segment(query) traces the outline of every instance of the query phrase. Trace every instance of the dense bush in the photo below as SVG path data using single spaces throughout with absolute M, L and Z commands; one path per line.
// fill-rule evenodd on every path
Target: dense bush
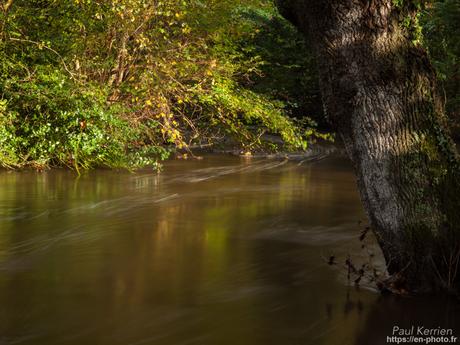
M 4 75 L 12 74 L 3 79 L 0 85 L 3 97 L 0 110 L 0 159 L 3 165 L 9 167 L 17 167 L 23 165 L 30 165 L 38 167 L 64 165 L 77 169 L 98 166 L 129 166 L 133 167 L 156 163 L 155 159 L 139 156 L 135 143 L 141 142 L 150 129 L 142 125 L 133 127 L 130 122 L 122 117 L 123 110 L 116 106 L 105 106 L 105 96 L 99 88 L 91 89 L 88 85 L 81 87 L 72 82 L 59 70 L 43 69 L 37 65 L 32 82 L 16 79 L 20 72 L 4 70 Z M 167 153 L 157 146 L 142 145 L 143 150 L 149 149 L 162 158 Z
M 233 143 L 252 149 L 264 146 L 263 133 L 279 134 L 283 139 L 286 148 L 306 148 L 308 136 L 314 133 L 312 121 L 296 121 L 289 116 L 307 109 L 299 96 L 303 89 L 317 90 L 303 78 L 311 68 L 311 59 L 297 33 L 278 16 L 271 1 L 263 0 L 214 1 L 88 0 L 41 1 L 15 0 L 5 4 L 2 16 L 0 51 L 2 79 L 0 83 L 0 113 L 1 131 L 0 165 L 14 167 L 27 165 L 38 166 L 61 165 L 87 168 L 97 166 L 135 166 L 152 163 L 166 155 L 168 148 L 186 149 L 195 144 L 213 144 L 231 136 Z

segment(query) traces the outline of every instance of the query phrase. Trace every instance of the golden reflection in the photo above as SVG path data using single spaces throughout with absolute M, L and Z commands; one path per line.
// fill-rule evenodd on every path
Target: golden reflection
M 58 327 L 72 325 L 87 329 L 89 316 L 93 317 L 101 345 L 112 344 L 108 336 L 114 329 L 138 342 L 152 338 L 155 345 L 170 345 L 201 337 L 209 344 L 233 344 L 236 338 L 241 345 L 279 343 L 283 340 L 307 339 L 319 334 L 317 345 L 336 338 L 353 341 L 366 315 L 354 307 L 346 314 L 340 311 L 344 304 L 344 283 L 337 279 L 336 273 L 323 266 L 321 259 L 322 248 L 311 242 L 311 228 L 320 224 L 333 227 L 341 234 L 356 230 L 343 226 L 363 217 L 351 170 L 338 170 L 324 163 L 308 166 L 251 158 L 242 162 L 229 159 L 210 163 L 184 161 L 165 169 L 161 177 L 108 172 L 89 174 L 77 180 L 62 172 L 46 174 L 0 174 L 0 216 L 0 255 L 0 265 L 8 265 L 7 280 L 0 279 L 0 301 L 9 315 L 21 315 L 36 305 L 44 305 L 39 315 L 31 314 L 31 320 L 40 325 L 41 319 Z M 347 241 L 328 237 L 325 233 L 324 247 L 347 251 Z M 35 242 L 37 251 L 31 253 L 14 252 L 13 247 Z M 6 297 L 15 291 L 27 291 L 27 299 L 20 301 Z M 364 305 L 373 301 L 372 295 L 364 294 L 359 297 Z M 21 219 L 12 220 L 6 216 L 20 215 L 19 209 L 26 210 Z M 74 335 L 82 343 L 92 343 L 85 335 Z M 326 318 L 326 304 L 332 305 L 330 319 Z M 22 271 L 14 271 L 16 266 L 20 262 Z M 48 215 L 37 216 L 48 210 Z

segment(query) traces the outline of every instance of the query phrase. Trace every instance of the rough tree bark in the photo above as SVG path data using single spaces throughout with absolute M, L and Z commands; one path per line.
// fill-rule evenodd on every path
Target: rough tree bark
M 448 132 L 442 104 L 436 92 L 434 71 L 425 51 L 411 40 L 410 30 L 401 23 L 416 13 L 409 4 L 396 6 L 394 0 L 276 0 L 280 12 L 303 32 L 316 51 L 324 107 L 331 123 L 342 138 L 349 156 L 354 164 L 363 203 L 386 260 L 388 271 L 399 288 L 414 293 L 422 293 L 443 290 L 459 291 L 460 282 L 458 269 L 460 253 L 460 204 L 459 161 L 457 152 Z

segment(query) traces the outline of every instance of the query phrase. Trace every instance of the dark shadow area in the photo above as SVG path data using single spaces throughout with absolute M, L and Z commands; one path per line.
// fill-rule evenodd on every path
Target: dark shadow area
M 454 336 L 460 337 L 460 300 L 451 298 L 442 298 L 430 296 L 417 298 L 403 298 L 395 296 L 381 296 L 374 304 L 368 314 L 367 319 L 362 330 L 359 334 L 355 345 L 372 345 L 388 344 L 387 337 L 392 335 L 393 327 L 398 326 L 401 328 L 409 329 L 414 326 L 416 330 L 416 327 L 453 329 Z
M 245 47 L 253 47 L 249 54 L 260 56 L 266 63 L 261 68 L 261 74 L 251 80 L 243 79 L 240 83 L 256 92 L 265 94 L 285 102 L 291 115 L 299 119 L 307 117 L 317 123 L 320 130 L 329 130 L 330 128 L 325 118 L 321 99 L 317 69 L 312 50 L 305 41 L 301 34 L 289 23 L 283 18 L 252 9 L 244 9 L 237 13 L 249 21 L 256 23 L 260 30 L 253 35 L 251 39 L 241 42 L 241 48 L 244 52 Z

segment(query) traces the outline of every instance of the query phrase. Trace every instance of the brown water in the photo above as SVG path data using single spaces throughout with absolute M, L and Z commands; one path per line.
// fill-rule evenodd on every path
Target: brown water
M 328 266 L 323 259 L 333 253 L 342 263 L 349 252 L 357 260 L 364 259 L 358 238 L 362 226 L 357 222 L 365 219 L 349 163 L 341 157 L 331 157 L 316 163 L 300 163 L 263 159 L 245 159 L 228 156 L 210 156 L 201 161 L 167 161 L 162 174 L 94 171 L 78 179 L 69 171 L 0 173 L 0 344 L 138 345 L 142 344 L 171 345 L 191 344 L 206 345 L 384 344 L 394 325 L 414 325 L 455 327 L 460 324 L 458 303 L 446 300 L 382 297 L 370 287 L 355 288 L 348 285 L 345 270 L 336 266 Z M 377 251 L 377 266 L 381 261 Z

